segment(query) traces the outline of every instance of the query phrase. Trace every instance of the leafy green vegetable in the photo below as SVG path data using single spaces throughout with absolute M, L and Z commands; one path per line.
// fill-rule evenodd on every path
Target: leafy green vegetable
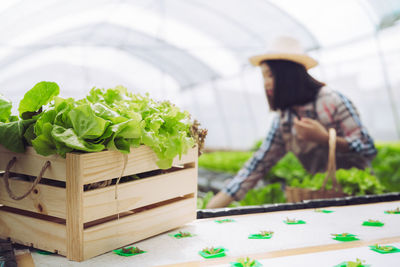
M 239 266 L 244 267 L 251 267 L 256 266 L 257 263 L 256 260 L 253 260 L 248 257 L 244 258 L 241 258 L 237 259 L 236 263 L 238 263 L 235 265 Z
M 15 121 L 7 123 L 0 123 L 0 144 L 1 144 L 8 149 L 15 152 L 21 153 L 25 151 L 25 145 L 24 134 L 26 130 L 31 124 L 35 122 L 34 118 L 27 120 L 23 120 Z
M 0 122 L 9 122 L 9 118 L 11 114 L 12 102 L 5 98 L 0 94 Z
M 53 129 L 53 125 L 51 123 L 47 122 L 41 126 L 41 131 L 40 129 L 41 134 L 31 141 L 37 153 L 46 156 L 50 155 L 55 154 L 57 153 L 57 149 L 56 144 L 51 134 L 51 133 Z
M 271 203 L 282 203 L 286 202 L 286 199 L 284 193 L 281 188 L 281 183 L 274 183 L 258 188 L 250 189 L 244 198 L 238 202 L 233 202 L 230 207 L 240 206 L 259 205 Z
M 31 114 L 32 112 L 36 112 L 41 109 L 44 105 L 48 104 L 54 97 L 59 94 L 59 87 L 56 83 L 52 82 L 47 82 L 43 81 L 38 83 L 30 90 L 25 94 L 23 99 L 20 102 L 18 110 L 21 118 L 26 119 L 32 117 Z
M 228 223 L 235 222 L 235 220 L 234 219 L 230 219 L 229 218 L 225 219 L 215 220 L 215 222 L 220 223 Z
M 106 90 L 93 88 L 85 100 L 95 105 L 95 112 L 104 118 L 112 118 L 116 121 L 127 124 L 124 129 L 118 127 L 112 128 L 114 134 L 107 146 L 108 149 L 117 149 L 123 152 L 129 152 L 129 147 L 144 144 L 152 148 L 158 157 L 157 165 L 163 169 L 170 167 L 175 156 L 185 154 L 189 148 L 193 147 L 194 141 L 190 134 L 191 123 L 189 119 L 190 116 L 188 112 L 182 112 L 176 107 L 167 101 L 161 102 L 156 102 L 150 99 L 148 95 L 144 96 L 137 94 L 132 94 L 127 92 L 126 88 L 118 86 L 118 87 Z M 130 119 L 130 122 L 125 122 L 123 118 Z
M 126 88 L 119 86 L 107 90 L 94 88 L 89 93 L 86 98 L 78 100 L 71 98 L 65 99 L 57 96 L 59 92 L 58 84 L 51 82 L 40 82 L 27 92 L 20 103 L 19 112 L 22 121 L 10 115 L 11 105 L 7 100 L 0 97 L 0 143 L 9 149 L 16 152 L 24 152 L 26 144 L 32 145 L 38 154 L 47 155 L 58 154 L 64 157 L 68 152 L 75 151 L 96 152 L 106 149 L 129 153 L 131 147 L 137 147 L 143 144 L 149 146 L 158 156 L 157 165 L 163 169 L 170 168 L 173 160 L 176 156 L 180 157 L 195 145 L 191 130 L 192 124 L 189 113 L 180 111 L 177 107 L 168 102 L 156 102 L 147 95 L 143 95 L 129 93 Z
M 347 261 L 346 264 L 347 262 L 347 267 L 360 267 L 365 265 L 363 265 L 365 262 L 365 260 L 362 260 L 357 258 L 355 262 L 353 261 Z
M 385 213 L 390 214 L 400 214 L 400 207 L 395 208 L 397 209 L 390 210 L 386 210 Z
M 400 143 L 398 142 L 396 143 L 384 143 L 376 145 L 378 152 L 377 156 L 372 162 L 373 171 L 385 188 L 385 191 L 394 192 L 400 192 Z
M 303 179 L 311 176 L 308 172 L 303 166 L 295 155 L 291 152 L 289 152 L 276 164 L 275 164 L 267 174 L 266 179 L 269 180 L 278 179 L 276 178 L 285 179 L 286 181 L 290 181 L 296 179 L 302 180 Z
M 209 248 L 207 247 L 203 249 L 202 252 L 204 252 L 204 253 L 212 255 L 217 254 L 224 251 L 223 250 L 222 248 L 217 248 L 211 247 Z
M 202 154 L 199 158 L 199 166 L 203 168 L 215 171 L 226 172 L 233 174 L 237 173 L 243 166 L 247 160 L 249 160 L 253 153 L 245 151 L 220 151 L 216 152 Z
M 122 248 L 123 253 L 130 254 L 139 254 L 143 252 L 145 252 L 137 247 L 129 247 L 127 248 Z
M 271 231 L 260 231 L 260 235 L 263 236 L 268 236 L 273 234 L 275 232 Z
M 178 235 L 181 237 L 190 237 L 193 235 L 189 232 L 185 232 L 179 231 Z
M 83 104 L 76 107 L 69 111 L 68 115 L 70 120 L 72 124 L 72 127 L 79 138 L 88 139 L 95 139 L 101 136 L 104 132 L 110 122 L 107 121 L 95 115 L 95 114 L 91 107 L 87 104 Z
M 353 168 L 348 170 L 340 169 L 336 171 L 336 177 L 339 183 L 342 187 L 344 193 L 350 195 L 380 194 L 384 192 L 384 188 L 377 178 L 371 174 L 369 169 L 362 170 L 355 168 Z M 294 179 L 291 181 L 289 181 L 289 185 L 294 187 L 305 188 L 309 188 L 315 190 L 321 189 L 324 180 L 327 174 L 324 173 L 318 173 L 313 176 L 309 175 L 302 180 L 298 179 Z M 330 179 L 327 184 L 327 189 L 332 189 L 332 182 Z
M 395 249 L 393 246 L 386 246 L 375 244 L 375 249 L 381 250 L 387 252 L 387 251 L 391 251 Z

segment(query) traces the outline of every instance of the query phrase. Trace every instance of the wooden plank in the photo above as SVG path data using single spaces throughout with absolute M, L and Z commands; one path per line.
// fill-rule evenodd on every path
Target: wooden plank
M 82 158 L 84 168 L 83 170 L 84 184 L 92 183 L 119 177 L 123 168 L 124 162 L 124 154 L 117 151 L 101 151 L 103 152 L 80 154 Z M 123 176 L 135 174 L 149 171 L 159 169 L 155 162 L 158 160 L 156 154 L 148 147 L 143 145 L 137 148 L 132 149 L 130 154 L 127 155 L 128 159 L 127 164 Z M 197 147 L 188 150 L 187 154 L 183 155 L 179 161 L 178 155 L 173 161 L 173 165 L 183 165 L 183 164 L 196 161 L 197 155 Z
M 66 255 L 66 229 L 65 225 L 49 221 L 22 215 L 11 212 L 5 211 L 0 208 L 0 238 L 5 239 L 9 238 L 14 242 L 28 246 L 33 246 L 33 247 L 48 251 L 56 252 L 62 255 Z
M 83 214 L 84 218 L 84 222 L 88 222 L 111 215 L 145 206 L 192 193 L 197 194 L 197 169 L 193 168 L 188 168 L 173 172 L 117 185 L 118 187 L 118 200 L 115 200 L 115 186 L 111 186 L 84 192 L 83 203 L 84 210 Z M 194 206 L 193 210 L 197 209 Z
M 194 199 L 196 199 L 195 203 L 194 203 L 192 208 L 196 211 L 196 219 L 197 217 L 197 205 L 198 189 L 197 191 L 198 183 L 198 153 L 197 146 L 195 152 L 194 150 L 194 155 L 193 155 L 195 158 L 194 162 L 187 164 L 187 166 L 189 166 L 195 169 L 195 180 L 194 182 L 196 186 L 196 188 L 194 191 Z
M 30 252 L 25 253 L 16 255 L 16 260 L 18 267 L 35 267 L 35 264 L 33 260 L 32 256 Z
M 78 261 L 83 261 L 83 186 L 81 158 L 79 154 L 68 153 L 66 158 L 67 162 L 67 171 L 66 194 L 67 201 L 66 206 L 67 216 L 66 221 L 67 243 L 67 259 Z
M 21 200 L 14 200 L 10 198 L 5 188 L 4 178 L 0 176 L 0 203 L 6 206 L 39 213 L 64 219 L 66 218 L 66 189 L 40 184 L 38 184 L 32 192 L 25 198 Z M 10 189 L 18 196 L 27 192 L 32 187 L 32 182 L 17 180 L 13 179 L 9 179 Z
M 43 175 L 43 178 L 47 178 L 51 179 L 65 182 L 66 178 L 66 164 L 65 159 L 57 155 L 45 157 L 36 153 L 32 146 L 27 148 L 25 153 L 18 153 L 12 152 L 0 145 L 0 170 L 5 170 L 8 163 L 13 157 L 17 157 L 17 161 L 11 169 L 11 173 L 12 172 L 34 176 L 38 175 L 46 161 L 51 161 L 51 166 L 47 169 Z
M 112 250 L 119 247 L 124 246 L 181 226 L 188 222 L 193 221 L 196 217 L 196 211 L 192 208 L 197 199 L 192 197 L 178 201 L 165 205 L 131 215 L 122 218 L 85 229 L 84 234 L 84 245 L 85 243 L 84 260 L 92 257 Z

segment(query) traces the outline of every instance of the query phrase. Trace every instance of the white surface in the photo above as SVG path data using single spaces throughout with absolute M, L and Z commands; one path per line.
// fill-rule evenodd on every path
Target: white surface
M 232 216 L 237 222 L 220 224 L 211 219 L 196 220 L 178 230 L 191 232 L 197 236 L 190 238 L 176 239 L 171 237 L 166 233 L 134 244 L 148 253 L 126 258 L 116 255 L 111 252 L 99 256 L 81 263 L 72 262 L 61 256 L 55 255 L 43 255 L 32 253 L 36 266 L 156 266 L 183 262 L 204 261 L 198 254 L 201 249 L 212 246 L 222 246 L 228 249 L 227 257 L 241 257 L 273 251 L 339 243 L 332 239 L 330 234 L 346 232 L 356 234 L 363 241 L 375 240 L 390 237 L 400 236 L 400 215 L 383 214 L 385 210 L 392 209 L 400 206 L 400 201 L 365 205 L 325 208 L 336 211 L 330 214 L 318 213 L 312 209 L 306 210 L 276 212 L 238 216 Z M 400 253 L 384 255 L 371 251 L 366 247 L 332 251 L 279 258 L 260 260 L 265 266 L 294 266 L 287 264 L 296 262 L 296 266 L 332 266 L 346 260 L 353 260 L 357 257 L 366 260 L 374 266 L 400 266 Z M 261 240 L 247 239 L 249 234 L 257 233 L 262 230 L 271 230 L 275 232 L 271 239 Z M 362 222 L 369 219 L 380 220 L 386 224 L 382 227 L 369 227 L 361 226 Z M 283 221 L 286 217 L 306 220 L 306 225 L 286 225 Z M 177 233 L 177 229 L 168 233 Z M 398 242 L 396 246 L 400 247 Z
M 300 255 L 268 259 L 258 260 L 264 266 L 282 267 L 293 266 L 321 267 L 326 266 L 334 266 L 346 261 L 354 261 L 358 258 L 365 261 L 365 263 L 372 267 L 376 267 L 380 266 L 385 267 L 396 267 L 400 266 L 400 253 L 382 254 L 372 251 L 367 247 L 361 247 L 359 248 L 347 249 Z M 400 243 L 393 243 L 393 245 L 399 248 L 400 247 Z M 227 264 L 223 264 L 219 265 L 212 265 L 218 267 L 227 266 Z

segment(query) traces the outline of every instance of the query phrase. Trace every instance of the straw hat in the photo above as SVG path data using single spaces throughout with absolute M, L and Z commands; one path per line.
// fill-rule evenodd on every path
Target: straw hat
M 295 62 L 304 65 L 307 70 L 318 65 L 318 62 L 306 54 L 303 47 L 301 45 L 296 39 L 289 37 L 280 37 L 273 41 L 271 45 L 268 49 L 266 53 L 259 55 L 253 56 L 249 58 L 250 63 L 255 66 L 259 66 L 262 61 L 267 60 L 287 60 Z

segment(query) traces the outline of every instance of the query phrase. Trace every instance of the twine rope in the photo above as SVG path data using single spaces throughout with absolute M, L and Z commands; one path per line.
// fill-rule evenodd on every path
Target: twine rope
M 10 197 L 14 200 L 21 200 L 23 199 L 31 193 L 40 181 L 43 175 L 47 168 L 51 165 L 51 161 L 46 161 L 46 162 L 43 166 L 38 176 L 37 176 L 32 184 L 31 188 L 24 194 L 20 196 L 16 196 L 11 190 L 9 183 L 9 178 L 10 170 L 13 166 L 18 158 L 14 157 L 8 162 L 3 178 L 4 177 L 5 182 L 6 190 L 9 196 Z

